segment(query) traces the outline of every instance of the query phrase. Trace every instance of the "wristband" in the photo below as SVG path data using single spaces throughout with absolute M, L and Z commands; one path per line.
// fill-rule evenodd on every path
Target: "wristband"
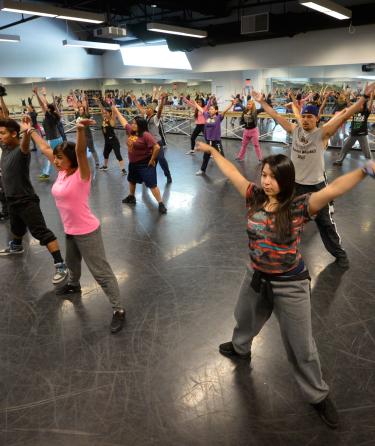
M 372 161 L 368 161 L 362 168 L 362 171 L 367 175 L 368 175 L 374 179 L 375 179 L 375 173 L 373 169 L 373 163 Z

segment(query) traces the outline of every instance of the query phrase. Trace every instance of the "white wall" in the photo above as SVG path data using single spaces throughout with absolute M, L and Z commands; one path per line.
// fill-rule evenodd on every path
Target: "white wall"
M 75 35 L 67 34 L 65 21 L 56 19 L 40 18 L 0 31 L 4 34 L 17 34 L 21 36 L 21 43 L 0 42 L 0 77 L 39 77 L 74 78 L 91 78 L 102 77 L 102 61 L 101 56 L 88 55 L 83 48 L 66 48 L 62 46 L 62 40 L 69 38 L 76 39 Z M 0 27 L 21 19 L 21 15 L 17 14 L 1 12 L 0 17 Z

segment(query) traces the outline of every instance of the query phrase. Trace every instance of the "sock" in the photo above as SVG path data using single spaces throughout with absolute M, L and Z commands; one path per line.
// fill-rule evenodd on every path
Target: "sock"
M 61 263 L 63 263 L 64 262 L 62 257 L 61 254 L 60 250 L 56 250 L 58 251 L 51 252 L 51 254 L 54 260 L 54 264 Z
M 22 244 L 22 239 L 13 239 L 12 242 L 14 245 L 21 246 Z

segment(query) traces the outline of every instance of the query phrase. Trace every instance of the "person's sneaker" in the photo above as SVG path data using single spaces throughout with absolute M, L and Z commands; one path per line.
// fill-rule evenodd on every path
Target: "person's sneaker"
M 191 150 L 185 153 L 187 155 L 194 155 L 195 154 L 195 150 Z
M 99 170 L 102 171 L 107 171 L 108 170 L 108 166 L 102 165 L 103 166 L 99 167 Z
M 49 175 L 45 174 L 40 174 L 38 178 L 41 181 L 48 181 L 50 177 Z
M 338 427 L 339 421 L 337 410 L 333 403 L 328 396 L 324 400 L 316 404 L 311 404 L 318 413 L 323 422 L 327 424 L 330 428 L 335 429 Z
M 98 163 L 95 164 L 96 168 L 99 168 L 100 164 Z
M 64 281 L 68 275 L 68 269 L 65 264 L 64 262 L 60 263 L 56 263 L 55 266 L 55 273 L 53 277 L 52 282 L 54 285 L 58 284 Z
M 127 173 L 126 169 L 122 169 L 122 171 L 121 171 L 123 176 L 125 176 Z
M 110 326 L 111 333 L 116 333 L 120 331 L 123 327 L 125 320 L 125 314 L 126 316 L 125 310 L 117 310 L 113 312 L 112 320 Z
M 200 170 L 196 172 L 197 177 L 198 176 L 201 176 L 205 174 L 206 173 L 202 170 Z
M 81 293 L 81 286 L 79 285 L 74 285 L 67 283 L 62 287 L 56 290 L 56 295 L 68 295 L 77 293 Z
M 339 160 L 337 160 L 333 162 L 333 165 L 340 166 L 342 166 L 343 162 Z
M 239 157 L 235 157 L 235 160 L 238 161 L 243 161 L 245 160 Z
M 172 182 L 172 178 L 173 177 L 169 176 L 167 178 L 167 184 L 171 184 Z
M 0 250 L 0 255 L 3 256 L 11 255 L 16 254 L 21 254 L 24 252 L 23 245 L 21 244 L 16 244 L 12 241 L 10 241 L 8 247 L 4 249 Z
M 229 342 L 224 343 L 219 345 L 219 352 L 225 356 L 230 357 L 236 357 L 240 359 L 251 359 L 251 352 L 250 352 L 246 354 L 240 354 L 235 351 L 233 344 L 230 340 Z
M 121 203 L 132 204 L 136 204 L 136 199 L 134 195 L 129 195 L 121 201 L 123 202 Z
M 7 220 L 8 218 L 9 220 L 9 214 L 2 212 L 0 212 L 0 221 L 3 222 Z
M 336 257 L 336 259 L 335 264 L 339 267 L 343 269 L 349 269 L 350 265 L 348 257 L 345 255 L 341 256 Z
M 167 209 L 162 201 L 161 203 L 160 201 L 158 208 L 159 213 L 161 214 L 165 214 L 167 213 Z

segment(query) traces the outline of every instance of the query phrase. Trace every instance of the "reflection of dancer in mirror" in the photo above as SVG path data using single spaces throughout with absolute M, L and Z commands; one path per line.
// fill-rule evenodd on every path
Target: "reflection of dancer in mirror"
M 259 133 L 257 125 L 257 112 L 255 103 L 253 100 L 249 100 L 246 107 L 241 116 L 240 121 L 240 125 L 244 128 L 243 133 L 242 145 L 240 151 L 236 157 L 236 160 L 240 161 L 244 160 L 247 147 L 250 141 L 253 144 L 257 158 L 258 162 L 259 162 L 263 159 L 263 155 L 260 147 L 259 140 Z
M 67 295 L 81 292 L 80 282 L 82 257 L 83 258 L 95 280 L 101 287 L 108 298 L 114 310 L 111 325 L 111 332 L 115 333 L 122 328 L 125 318 L 125 311 L 121 305 L 119 288 L 117 280 L 106 258 L 99 221 L 92 212 L 88 204 L 91 182 L 91 175 L 87 155 L 87 145 L 85 137 L 85 126 L 96 124 L 94 120 L 82 119 L 77 123 L 77 143 L 65 142 L 59 145 L 53 150 L 34 130 L 29 119 L 25 118 L 23 122 L 23 128 L 26 132 L 36 143 L 44 154 L 55 166 L 58 172 L 58 177 L 52 188 L 51 192 L 54 198 L 62 220 L 66 237 L 66 262 L 69 269 L 69 281 L 56 294 Z
M 203 113 L 209 108 L 210 104 L 210 100 L 209 99 L 207 106 L 203 98 L 199 98 L 194 101 L 188 99 L 184 96 L 184 102 L 191 107 L 195 107 L 194 115 L 195 123 L 195 127 L 191 135 L 191 148 L 186 154 L 194 155 L 195 151 L 195 141 L 199 134 L 204 132 L 204 125 L 206 120 Z M 198 109 L 195 105 L 199 105 L 203 111 L 203 112 Z
M 297 383 L 306 401 L 314 407 L 324 422 L 332 428 L 338 427 L 338 414 L 329 397 L 329 387 L 323 379 L 318 354 L 312 333 L 310 295 L 310 276 L 299 251 L 301 236 L 305 224 L 331 201 L 351 190 L 367 176 L 375 177 L 375 163 L 371 161 L 364 166 L 336 179 L 329 185 L 319 191 L 297 196 L 294 187 L 295 173 L 292 161 L 284 155 L 272 155 L 262 160 L 261 188 L 244 178 L 236 167 L 211 146 L 203 143 L 197 143 L 197 149 L 212 156 L 218 167 L 231 182 L 245 200 L 248 209 L 247 230 L 249 241 L 251 268 L 247 272 L 242 284 L 235 311 L 236 324 L 231 341 L 221 344 L 219 350 L 223 355 L 240 359 L 251 359 L 251 344 L 273 312 L 278 320 L 285 349 Z

